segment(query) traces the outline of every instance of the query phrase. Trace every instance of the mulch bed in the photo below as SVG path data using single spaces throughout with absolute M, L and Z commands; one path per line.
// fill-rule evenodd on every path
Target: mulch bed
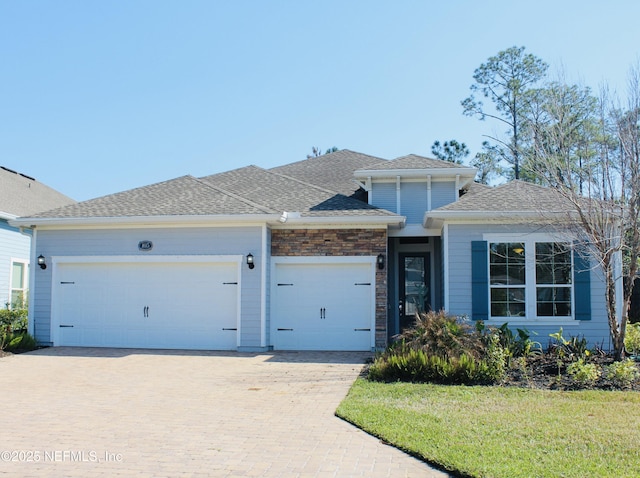
M 629 390 L 640 391 L 640 373 L 636 379 L 627 386 L 622 388 L 602 376 L 593 383 L 587 386 L 579 385 L 566 373 L 566 368 L 572 362 L 565 360 L 560 365 L 560 374 L 557 356 L 551 354 L 533 355 L 525 360 L 516 361 L 515 365 L 508 371 L 502 386 L 511 386 L 540 389 L 561 390 L 580 390 L 584 389 L 603 390 Z M 613 363 L 613 357 L 604 355 L 590 356 L 587 363 L 595 363 L 602 368 Z M 640 363 L 636 365 L 640 372 Z

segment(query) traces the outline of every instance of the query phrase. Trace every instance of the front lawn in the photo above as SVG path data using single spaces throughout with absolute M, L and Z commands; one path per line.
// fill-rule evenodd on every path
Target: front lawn
M 372 382 L 359 378 L 335 414 L 393 445 L 438 466 L 462 476 L 485 477 L 640 477 L 640 392 L 586 390 L 582 391 L 554 391 L 509 387 L 453 386 L 428 384 Z

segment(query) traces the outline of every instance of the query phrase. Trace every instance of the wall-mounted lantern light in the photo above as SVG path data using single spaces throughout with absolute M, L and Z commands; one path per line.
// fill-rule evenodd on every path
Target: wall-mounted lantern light
M 250 252 L 246 257 L 246 262 L 249 268 L 250 269 L 254 269 L 255 266 L 254 261 L 254 257 Z
M 38 256 L 37 261 L 38 264 L 40 268 L 44 270 L 45 269 L 47 268 L 45 257 L 42 254 Z
M 378 269 L 382 270 L 385 266 L 385 258 L 383 254 L 382 253 L 377 256 L 376 264 L 377 262 Z

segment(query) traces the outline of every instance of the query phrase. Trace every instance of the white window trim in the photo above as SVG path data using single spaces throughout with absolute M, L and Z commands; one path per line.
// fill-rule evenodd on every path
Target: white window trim
M 10 258 L 9 267 L 9 272 L 8 295 L 9 309 L 11 306 L 12 294 L 14 290 L 21 290 L 25 293 L 28 293 L 29 288 L 30 268 L 30 261 L 22 258 Z M 13 263 L 19 263 L 24 265 L 24 274 L 22 288 L 20 289 L 16 289 L 12 287 L 13 283 Z
M 516 325 L 521 324 L 529 324 L 557 326 L 575 326 L 581 323 L 575 319 L 575 285 L 572 277 L 571 290 L 571 316 L 555 317 L 537 317 L 536 278 L 535 243 L 548 242 L 556 242 L 572 244 L 572 238 L 566 234 L 540 233 L 507 233 L 503 234 L 489 233 L 483 235 L 483 239 L 489 244 L 494 243 L 509 243 L 520 242 L 525 244 L 525 276 L 526 280 L 525 289 L 525 317 L 491 317 L 491 284 L 488 289 L 489 318 L 487 322 L 491 324 L 502 324 L 506 322 Z M 571 265 L 572 275 L 574 269 L 573 254 L 571 254 Z M 486 267 L 490 267 L 490 260 L 488 256 Z M 487 254 L 491 253 L 489 246 Z M 489 269 L 487 273 L 490 278 Z

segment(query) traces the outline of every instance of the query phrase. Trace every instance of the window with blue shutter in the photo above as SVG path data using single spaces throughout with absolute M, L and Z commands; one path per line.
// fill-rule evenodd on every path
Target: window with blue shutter
M 590 270 L 588 258 L 583 256 L 580 252 L 574 249 L 573 253 L 574 271 L 573 269 L 574 285 L 575 320 L 591 320 L 591 297 Z
M 487 320 L 489 317 L 489 308 L 488 295 L 489 291 L 488 268 L 488 245 L 487 241 L 472 241 L 472 320 Z

